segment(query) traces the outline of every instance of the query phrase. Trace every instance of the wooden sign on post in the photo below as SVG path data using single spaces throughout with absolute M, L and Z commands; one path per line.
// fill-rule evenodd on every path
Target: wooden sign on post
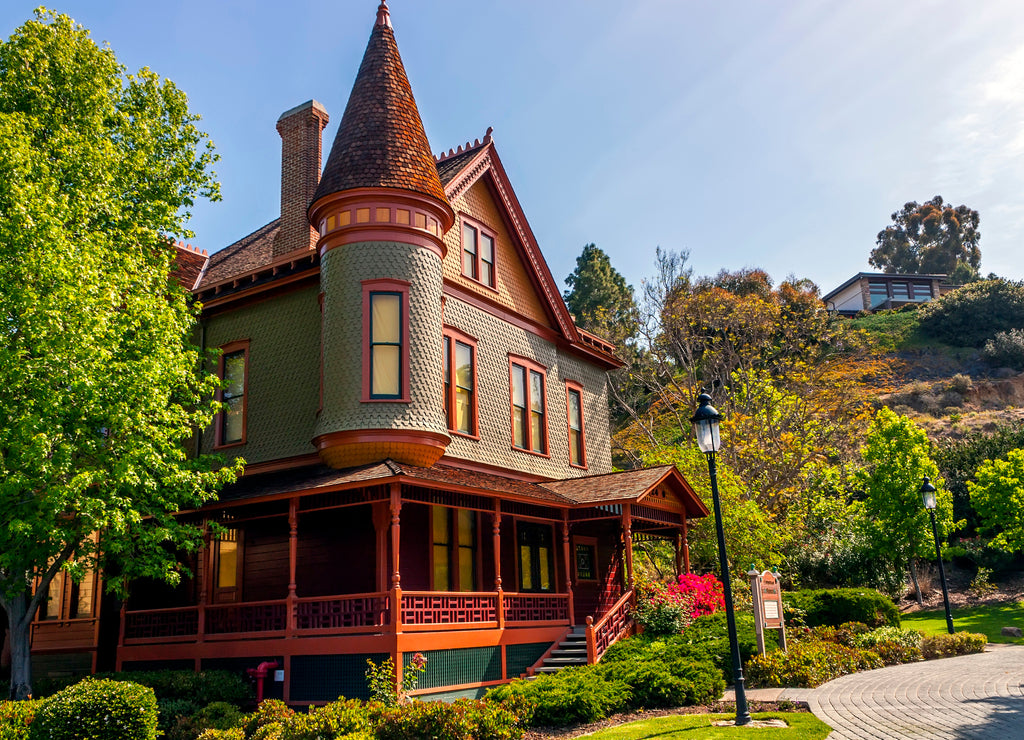
M 776 629 L 780 631 L 779 642 L 780 646 L 783 651 L 787 650 L 781 589 L 777 576 L 768 570 L 760 574 L 752 568 L 747 574 L 750 580 L 754 614 L 755 618 L 755 629 L 759 652 L 764 655 L 766 651 L 764 636 L 764 629 Z

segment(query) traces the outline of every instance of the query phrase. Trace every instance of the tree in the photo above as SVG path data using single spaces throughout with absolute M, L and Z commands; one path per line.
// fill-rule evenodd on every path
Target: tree
M 870 255 L 869 262 L 872 266 L 891 272 L 906 274 L 956 274 L 959 280 L 978 275 L 981 257 L 978 244 L 980 239 L 978 212 L 964 205 L 954 207 L 938 195 L 923 204 L 909 202 L 892 215 L 893 224 L 879 232 L 875 246 Z
M 575 269 L 564 281 L 570 289 L 564 293 L 564 298 L 577 323 L 583 328 L 611 341 L 621 348 L 636 335 L 639 318 L 632 287 L 627 284 L 623 276 L 612 266 L 608 257 L 602 250 L 592 243 L 586 245 L 577 260 Z
M 908 565 L 919 603 L 921 599 L 913 558 L 928 556 L 931 552 L 933 533 L 919 492 L 924 475 L 930 477 L 937 489 L 937 503 L 936 518 L 941 536 L 945 537 L 952 525 L 952 497 L 939 477 L 937 466 L 930 456 L 930 443 L 925 432 L 910 419 L 883 406 L 871 424 L 862 453 L 864 468 L 855 473 L 853 483 L 863 496 L 860 506 L 869 525 L 873 547 L 879 558 L 891 563 L 894 569 L 903 571 Z
M 1018 552 L 1024 549 L 1024 448 L 1008 451 L 1004 460 L 986 460 L 977 470 L 976 481 L 967 483 L 972 503 L 986 529 L 995 535 L 991 545 L 1008 552 Z
M 183 288 L 169 277 L 175 252 L 168 239 L 191 237 L 185 226 L 194 197 L 217 197 L 217 186 L 209 170 L 215 156 L 180 90 L 147 69 L 128 76 L 109 48 L 101 48 L 68 17 L 41 10 L 0 46 L 0 245 L 0 461 L 0 602 L 8 618 L 11 644 L 11 698 L 24 699 L 30 694 L 29 625 L 55 577 L 80 579 L 89 568 L 107 569 L 107 587 L 123 595 L 130 579 L 145 576 L 176 582 L 183 570 L 173 553 L 198 548 L 201 531 L 174 518 L 175 511 L 200 505 L 237 474 L 238 465 L 214 470 L 215 459 L 186 454 L 196 429 L 207 425 L 218 407 L 213 399 L 219 380 L 200 370 L 201 354 L 189 341 L 197 312 Z

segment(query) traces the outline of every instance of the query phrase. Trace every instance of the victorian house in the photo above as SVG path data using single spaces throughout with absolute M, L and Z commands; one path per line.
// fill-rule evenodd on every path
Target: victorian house
M 574 325 L 489 135 L 436 157 L 432 155 L 397 47 L 388 8 L 382 3 L 326 164 L 321 170 L 321 134 L 329 115 L 315 100 L 286 111 L 276 123 L 282 141 L 281 216 L 212 256 L 181 248 L 179 272 L 203 305 L 199 336 L 205 348 L 219 348 L 224 411 L 197 440 L 197 450 L 246 460 L 245 474 L 212 505 L 180 516 L 221 527 L 191 564 L 196 577 L 174 589 L 154 583 L 136 583 L 130 600 L 120 605 L 99 598 L 97 583 L 56 591 L 35 627 L 34 649 L 41 666 L 249 669 L 267 660 L 277 664 L 266 693 L 298 704 L 366 695 L 365 660 L 392 657 L 399 666 L 417 651 L 428 659 L 417 693 L 425 696 L 469 695 L 537 669 L 574 633 L 591 663 L 632 627 L 633 541 L 660 536 L 675 544 L 679 571 L 688 570 L 687 521 L 708 512 L 675 467 L 612 472 L 606 380 L 620 364 L 612 345 Z

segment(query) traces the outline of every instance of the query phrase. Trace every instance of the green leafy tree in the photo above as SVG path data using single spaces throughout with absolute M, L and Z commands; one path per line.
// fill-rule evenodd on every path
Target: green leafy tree
M 967 483 L 971 499 L 985 529 L 994 534 L 992 545 L 1008 552 L 1024 551 L 1024 449 L 1016 449 L 1008 452 L 1005 459 L 984 461 L 976 472 L 976 480 Z
M 891 564 L 894 570 L 905 570 L 908 565 L 919 602 L 921 598 L 913 559 L 928 556 L 933 548 L 933 537 L 929 518 L 919 493 L 924 475 L 930 477 L 937 489 L 937 503 L 936 518 L 939 526 L 940 536 L 944 537 L 952 525 L 952 497 L 939 477 L 938 467 L 931 457 L 931 446 L 925 432 L 910 419 L 884 407 L 879 410 L 869 429 L 862 453 L 864 467 L 853 474 L 853 484 L 864 496 L 858 505 L 869 528 L 871 542 L 878 557 Z
M 194 432 L 212 419 L 217 378 L 200 371 L 201 355 L 189 341 L 196 314 L 184 289 L 168 277 L 175 257 L 169 238 L 191 236 L 185 226 L 194 198 L 218 196 L 209 168 L 215 157 L 178 87 L 145 69 L 128 76 L 110 49 L 100 47 L 68 17 L 41 10 L 0 46 L 0 345 L 0 590 L 0 602 L 8 618 L 11 643 L 11 697 L 22 700 L 30 694 L 29 625 L 55 577 L 81 579 L 88 568 L 110 568 L 106 586 L 122 593 L 131 578 L 146 576 L 176 582 L 183 571 L 173 551 L 198 547 L 201 532 L 174 519 L 173 512 L 201 505 L 237 473 L 237 466 L 214 471 L 214 459 L 187 457 Z
M 979 222 L 979 213 L 965 205 L 954 207 L 938 195 L 923 204 L 908 201 L 899 212 L 892 213 L 893 223 L 878 234 L 876 246 L 870 254 L 869 263 L 877 268 L 901 274 L 955 274 L 959 280 L 978 275 L 981 260 Z
M 988 279 L 963 286 L 921 306 L 918 312 L 920 329 L 927 336 L 952 345 L 982 348 L 986 341 L 1001 333 L 1024 327 L 1024 281 L 1014 281 L 1002 279 Z
M 634 337 L 638 329 L 639 317 L 632 286 L 628 285 L 622 275 L 612 266 L 606 253 L 592 243 L 586 245 L 577 260 L 575 270 L 564 280 L 569 289 L 564 294 L 564 298 L 578 325 L 585 329 L 611 341 L 621 348 Z

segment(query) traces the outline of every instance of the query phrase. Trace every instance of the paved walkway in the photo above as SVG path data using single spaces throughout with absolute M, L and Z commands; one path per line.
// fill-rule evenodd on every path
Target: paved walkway
M 807 701 L 812 712 L 834 729 L 828 740 L 1024 740 L 1024 646 L 990 645 L 986 653 L 895 666 L 841 677 L 814 690 L 751 690 L 749 697 L 769 700 L 785 699 Z

